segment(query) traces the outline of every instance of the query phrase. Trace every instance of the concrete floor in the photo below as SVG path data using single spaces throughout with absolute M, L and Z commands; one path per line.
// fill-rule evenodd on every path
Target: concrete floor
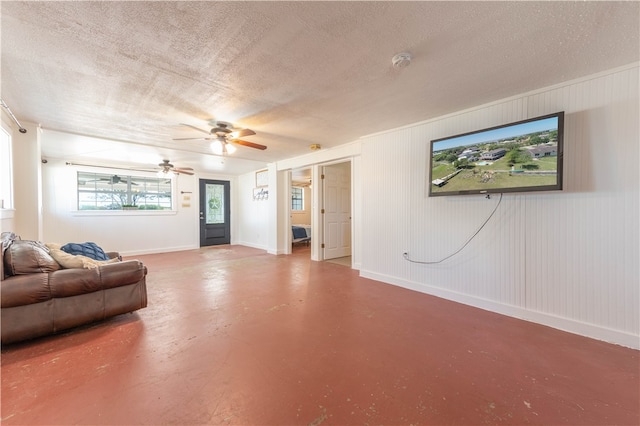
M 139 256 L 148 268 L 148 308 L 55 336 L 3 347 L 1 361 L 1 424 L 131 424 L 346 425 L 386 424 L 401 425 L 551 424 L 634 425 L 640 424 L 639 352 L 358 277 L 357 271 L 330 262 L 310 262 L 308 251 L 300 250 L 289 256 L 267 255 L 264 251 L 240 246 L 223 246 L 182 252 Z

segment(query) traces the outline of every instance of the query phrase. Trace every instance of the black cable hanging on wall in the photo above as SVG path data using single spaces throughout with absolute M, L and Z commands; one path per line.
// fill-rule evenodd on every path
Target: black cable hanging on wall
M 433 264 L 438 264 L 452 257 L 457 254 L 465 248 L 478 234 L 485 226 L 487 223 L 493 216 L 500 205 L 504 194 L 500 193 L 500 197 L 493 210 L 487 218 L 481 225 L 477 230 L 459 249 L 443 258 L 439 260 L 435 261 L 423 261 L 415 260 L 411 259 L 408 252 L 403 253 L 403 258 L 411 263 L 415 263 L 428 265 Z M 486 194 L 486 198 L 490 199 L 490 194 Z
M 0 98 L 0 105 L 4 108 L 5 108 L 8 114 L 16 124 L 20 133 L 27 133 L 27 129 L 24 128 L 19 122 L 15 116 L 4 101 L 4 100 Z

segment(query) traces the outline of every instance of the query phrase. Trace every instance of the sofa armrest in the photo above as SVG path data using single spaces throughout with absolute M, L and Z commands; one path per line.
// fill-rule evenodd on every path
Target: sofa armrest
M 133 284 L 145 278 L 147 273 L 147 270 L 143 263 L 137 260 L 128 260 L 120 262 L 102 265 L 96 269 L 98 269 L 101 279 L 102 285 L 104 289 L 121 286 L 127 284 Z
M 113 259 L 118 258 L 116 259 L 122 260 L 122 256 L 118 253 L 120 252 L 107 252 L 105 253 L 109 259 Z

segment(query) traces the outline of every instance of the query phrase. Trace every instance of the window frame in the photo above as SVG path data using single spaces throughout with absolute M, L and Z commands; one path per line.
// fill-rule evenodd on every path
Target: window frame
M 0 208 L 0 219 L 13 219 L 15 210 L 14 203 L 13 161 L 12 140 L 12 132 L 7 128 L 3 120 L 0 129 L 1 135 L 0 146 L 0 172 L 1 186 L 0 189 L 0 197 L 3 201 L 3 204 Z
M 300 213 L 305 212 L 305 188 L 300 186 L 291 186 L 291 193 L 290 208 L 292 213 Z M 294 201 L 300 201 L 300 209 L 294 208 Z M 294 194 L 294 190 L 300 190 L 300 197 L 296 197 Z
M 131 170 L 111 172 L 103 170 L 98 171 L 90 169 L 78 169 L 74 171 L 75 189 L 75 215 L 127 215 L 131 214 L 138 215 L 158 215 L 177 214 L 176 180 L 174 176 L 165 177 L 158 177 L 156 174 L 140 172 L 136 173 Z M 169 199 L 170 204 L 168 208 L 137 208 L 132 210 L 123 208 L 123 206 L 131 202 L 136 196 L 135 191 L 131 191 L 133 182 L 137 180 L 144 182 L 146 187 L 146 182 L 153 181 L 159 185 L 161 180 L 171 179 L 169 187 L 170 194 Z M 97 182 L 94 186 L 95 191 L 85 190 L 83 191 L 80 184 L 80 177 L 87 177 L 92 174 L 94 178 L 102 180 L 110 178 L 116 175 L 122 180 L 114 183 L 112 182 L 106 184 L 113 186 L 119 183 L 125 184 L 127 189 L 125 193 L 120 193 L 105 191 L 106 192 L 97 191 Z M 81 193 L 88 194 L 105 194 L 110 195 L 114 208 L 97 208 L 83 209 L 81 205 Z M 146 202 L 142 205 L 161 205 L 160 203 L 152 204 Z M 122 198 L 123 194 L 126 198 L 126 202 Z M 120 207 L 115 207 L 116 203 Z M 100 202 L 96 199 L 96 203 Z

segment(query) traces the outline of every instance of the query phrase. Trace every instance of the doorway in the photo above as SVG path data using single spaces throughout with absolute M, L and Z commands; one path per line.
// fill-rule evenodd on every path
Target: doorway
M 310 246 L 312 242 L 312 184 L 311 168 L 293 169 L 290 176 L 290 197 L 291 201 L 289 205 L 289 219 L 291 227 L 292 242 L 291 247 L 291 252 L 302 253 L 300 252 L 311 254 Z
M 352 193 L 352 160 L 343 160 L 339 162 L 313 165 L 298 169 L 290 170 L 290 186 L 303 186 L 305 182 L 309 184 L 311 222 L 307 232 L 311 233 L 310 250 L 311 260 L 320 261 L 328 260 L 353 267 L 352 256 L 354 250 L 352 237 L 354 225 L 352 219 L 353 198 Z M 299 215 L 295 220 L 289 203 L 289 226 L 294 225 L 300 226 Z
M 199 201 L 200 237 L 200 247 L 215 245 L 230 244 L 230 182 L 226 181 L 199 179 L 199 189 L 200 197 Z

